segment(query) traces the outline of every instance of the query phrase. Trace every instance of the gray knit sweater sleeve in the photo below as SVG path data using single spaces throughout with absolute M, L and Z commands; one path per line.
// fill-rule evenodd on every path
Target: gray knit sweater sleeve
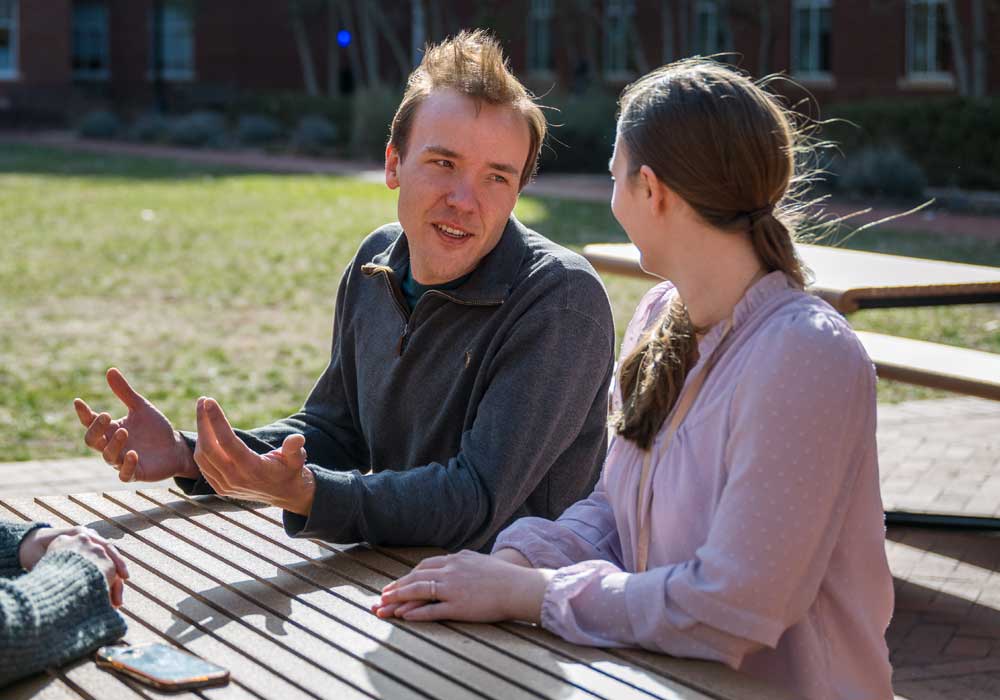
M 44 525 L 37 523 L 17 523 L 0 520 L 0 687 L 50 666 L 57 666 L 83 655 L 124 635 L 126 630 L 125 620 L 111 606 L 105 577 L 93 563 L 75 552 L 60 551 L 45 555 L 30 572 L 24 573 L 20 566 L 18 552 L 21 541 L 28 532 Z

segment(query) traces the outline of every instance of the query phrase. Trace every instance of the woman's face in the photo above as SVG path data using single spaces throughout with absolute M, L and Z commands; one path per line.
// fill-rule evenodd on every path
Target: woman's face
M 664 236 L 653 215 L 649 194 L 639 173 L 629 176 L 630 163 L 627 148 L 619 135 L 616 139 L 614 151 L 610 164 L 610 169 L 614 184 L 611 205 L 612 213 L 640 252 L 640 264 L 644 270 L 655 273 L 651 262 L 659 257 L 658 251 L 662 246 Z

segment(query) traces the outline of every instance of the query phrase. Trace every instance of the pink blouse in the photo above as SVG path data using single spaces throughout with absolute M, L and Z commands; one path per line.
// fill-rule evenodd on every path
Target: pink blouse
M 813 700 L 893 698 L 885 634 L 893 606 L 893 587 L 884 547 L 884 519 L 877 468 L 875 376 L 872 363 L 846 321 L 824 302 L 791 286 L 782 272 L 772 272 L 752 286 L 734 309 L 732 330 L 722 344 L 717 362 L 665 453 L 662 448 L 663 428 L 653 445 L 651 535 L 647 572 L 636 574 L 637 491 L 644 454 L 632 442 L 616 437 L 611 443 L 599 484 L 588 498 L 573 505 L 557 521 L 524 517 L 502 532 L 493 549 L 514 548 L 536 567 L 558 569 L 544 596 L 541 625 L 571 642 L 597 646 L 639 646 L 677 656 L 716 660 Z M 623 340 L 623 358 L 675 294 L 670 282 L 655 286 L 641 302 Z M 719 323 L 702 340 L 690 380 L 720 343 L 724 324 Z M 621 399 L 616 386 L 612 399 L 616 409 Z

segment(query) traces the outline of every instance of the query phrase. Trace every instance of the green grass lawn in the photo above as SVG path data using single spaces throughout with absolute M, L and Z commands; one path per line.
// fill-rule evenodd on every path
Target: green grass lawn
M 296 410 L 327 362 L 335 293 L 339 277 L 364 234 L 395 217 L 395 194 L 376 184 L 325 176 L 262 175 L 155 160 L 74 154 L 39 147 L 0 146 L 0 455 L 0 460 L 40 459 L 87 454 L 70 401 L 77 395 L 117 415 L 121 410 L 103 383 L 105 368 L 116 365 L 181 428 L 193 427 L 195 399 L 203 394 L 218 398 L 236 425 L 250 427 Z M 1000 352 L 1000 325 L 996 306 L 861 312 L 851 319 L 858 327 Z M 516 213 L 527 224 L 572 248 L 594 241 L 625 240 L 606 205 L 524 197 Z M 856 237 L 847 245 L 1000 266 L 1000 244 L 955 237 L 946 241 L 885 230 Z M 637 280 L 607 277 L 620 333 L 647 284 Z M 931 395 L 921 390 L 884 384 L 879 398 L 893 400 Z

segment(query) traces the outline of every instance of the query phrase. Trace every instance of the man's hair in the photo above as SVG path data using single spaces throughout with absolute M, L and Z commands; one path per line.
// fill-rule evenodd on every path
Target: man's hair
M 511 72 L 499 42 L 487 32 L 478 29 L 473 31 L 463 31 L 439 44 L 427 47 L 420 65 L 409 76 L 403 98 L 392 121 L 389 143 L 404 157 L 417 108 L 434 90 L 451 89 L 477 102 L 510 107 L 523 116 L 530 130 L 530 147 L 520 178 L 519 189 L 523 189 L 536 172 L 539 152 L 545 137 L 547 126 L 545 117 L 531 94 Z

